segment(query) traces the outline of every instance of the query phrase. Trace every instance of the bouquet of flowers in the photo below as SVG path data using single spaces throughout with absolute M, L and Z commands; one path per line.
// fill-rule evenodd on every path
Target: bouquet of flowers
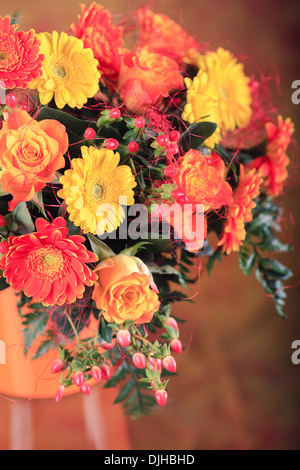
M 93 385 L 101 381 L 105 387 L 120 387 L 115 403 L 122 403 L 127 413 L 133 416 L 149 413 L 153 405 L 165 406 L 168 397 L 167 384 L 176 371 L 176 354 L 182 353 L 179 324 L 185 319 L 172 316 L 172 303 L 189 300 L 185 288 L 196 279 L 191 275 L 193 264 L 205 261 L 208 273 L 212 271 L 215 261 L 239 251 L 239 267 L 245 275 L 255 272 L 258 281 L 273 300 L 277 312 L 284 317 L 285 282 L 293 273 L 273 256 L 293 248 L 279 238 L 283 211 L 278 199 L 284 190 L 290 161 L 286 152 L 292 140 L 293 123 L 279 114 L 272 102 L 270 80 L 264 77 L 247 76 L 243 62 L 230 51 L 221 47 L 214 49 L 197 41 L 167 16 L 141 7 L 130 20 L 134 23 L 134 41 L 125 20 L 121 26 L 113 24 L 110 13 L 94 2 L 88 7 L 81 5 L 78 21 L 71 25 L 69 33 L 20 31 L 15 17 L 0 17 L 0 89 L 1 93 L 0 166 L 1 289 L 11 288 L 16 294 L 23 325 L 24 353 L 32 352 L 32 344 L 39 336 L 40 342 L 34 349 L 33 359 L 42 356 L 52 349 L 58 352 L 50 370 L 59 380 L 56 401 L 60 401 L 66 388 L 75 384 L 82 393 L 89 394 Z M 130 49 L 125 47 L 125 40 L 133 44 Z

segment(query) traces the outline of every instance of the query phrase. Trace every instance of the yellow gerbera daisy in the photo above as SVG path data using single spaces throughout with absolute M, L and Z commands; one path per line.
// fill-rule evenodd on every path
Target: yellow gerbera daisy
M 38 37 L 41 43 L 40 51 L 45 57 L 42 66 L 42 75 L 30 82 L 29 88 L 38 90 L 41 104 L 45 105 L 50 102 L 53 96 L 57 107 L 61 109 L 67 104 L 72 108 L 76 107 L 81 108 L 87 101 L 87 99 L 92 97 L 97 93 L 99 86 L 100 73 L 97 68 L 98 62 L 94 57 L 92 50 L 84 47 L 83 43 L 80 39 L 70 36 L 63 32 L 60 35 L 56 30 L 51 33 L 38 33 Z
M 221 135 L 234 130 L 237 127 L 246 127 L 250 121 L 251 115 L 251 95 L 249 83 L 251 79 L 244 74 L 244 68 L 230 52 L 219 47 L 216 52 L 209 52 L 204 55 L 198 55 L 194 60 L 195 64 L 199 67 L 199 72 L 193 81 L 186 79 L 187 91 L 187 102 L 182 117 L 185 120 L 191 123 L 198 121 L 204 116 L 209 115 L 206 119 L 218 123 L 218 128 L 213 137 L 217 142 L 221 139 Z
M 72 159 L 72 169 L 67 170 L 60 179 L 63 186 L 58 192 L 58 196 L 65 200 L 70 220 L 77 226 L 81 227 L 84 233 L 90 233 L 99 235 L 116 230 L 124 218 L 124 210 L 120 204 L 129 206 L 134 204 L 134 194 L 133 189 L 136 185 L 134 177 L 129 166 L 125 165 L 118 166 L 120 159 L 120 154 L 104 148 L 98 149 L 92 146 L 88 147 L 84 146 L 81 148 L 82 158 Z

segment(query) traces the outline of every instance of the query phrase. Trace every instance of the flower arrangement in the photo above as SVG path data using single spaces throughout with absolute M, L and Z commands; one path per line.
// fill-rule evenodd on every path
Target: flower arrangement
M 137 37 L 131 50 L 124 47 L 124 27 L 113 24 L 110 14 L 100 4 L 92 3 L 88 8 L 83 4 L 77 22 L 71 25 L 70 33 L 19 31 L 14 18 L 0 16 L 0 85 L 4 95 L 1 107 L 2 125 L 0 131 L 0 224 L 1 238 L 0 249 L 1 289 L 11 288 L 16 294 L 23 324 L 24 352 L 30 351 L 35 340 L 41 338 L 33 358 L 40 357 L 53 348 L 59 354 L 50 371 L 60 377 L 55 401 L 60 402 L 66 388 L 75 384 L 82 393 L 89 394 L 93 383 L 103 381 L 105 387 L 120 387 L 116 402 L 122 402 L 127 413 L 134 416 L 148 413 L 154 405 L 164 406 L 168 400 L 167 384 L 176 370 L 176 355 L 184 350 L 180 338 L 180 319 L 172 316 L 172 302 L 190 300 L 184 290 L 192 281 L 191 268 L 197 260 L 206 261 L 207 272 L 212 272 L 215 261 L 239 251 L 239 267 L 246 276 L 255 271 L 257 279 L 274 302 L 277 312 L 284 317 L 285 282 L 293 273 L 273 256 L 293 248 L 279 239 L 282 208 L 278 198 L 284 191 L 290 161 L 287 152 L 295 128 L 289 118 L 284 119 L 266 99 L 269 83 L 261 77 L 247 76 L 243 62 L 228 50 L 222 48 L 212 49 L 198 42 L 167 16 L 142 8 L 135 13 Z

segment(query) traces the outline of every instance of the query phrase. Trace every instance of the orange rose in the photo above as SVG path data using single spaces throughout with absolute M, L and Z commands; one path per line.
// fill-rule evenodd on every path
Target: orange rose
M 64 154 L 68 148 L 68 136 L 65 128 L 62 124 L 55 120 L 45 120 L 38 122 L 35 120 L 25 111 L 15 108 L 6 122 L 3 122 L 3 126 L 0 132 L 0 164 L 2 168 L 1 175 L 1 189 L 13 195 L 13 199 L 10 203 L 9 209 L 12 210 L 20 201 L 28 201 L 32 199 L 35 193 L 43 188 L 47 182 L 51 182 L 55 176 L 55 172 L 65 166 Z
M 132 320 L 138 324 L 150 322 L 154 314 L 158 309 L 160 304 L 158 299 L 157 290 L 152 278 L 151 274 L 145 264 L 136 257 L 119 254 L 113 257 L 100 262 L 95 270 L 98 277 L 94 288 L 93 297 L 98 308 L 104 311 L 103 315 L 106 321 L 120 324 L 127 320 Z
M 153 105 L 158 105 L 163 98 L 168 96 L 170 91 L 183 88 L 184 84 L 182 75 L 180 73 L 178 64 L 170 58 L 157 53 L 152 52 L 146 47 L 136 49 L 135 53 L 125 50 L 123 53 L 118 85 L 121 97 L 124 101 L 127 108 L 132 111 L 140 112 Z

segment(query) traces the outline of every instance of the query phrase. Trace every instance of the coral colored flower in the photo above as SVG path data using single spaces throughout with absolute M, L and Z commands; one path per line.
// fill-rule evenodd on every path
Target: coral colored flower
M 205 211 L 212 209 L 216 210 L 220 208 L 224 205 L 230 204 L 232 200 L 232 190 L 229 184 L 224 180 L 225 172 L 225 165 L 222 159 L 215 153 L 209 156 L 205 156 L 198 150 L 190 149 L 182 158 L 179 162 L 179 166 L 176 177 L 176 181 L 177 187 L 182 189 L 187 198 L 189 203 L 194 204 L 203 204 Z
M 137 41 L 137 46 L 140 47 L 148 46 L 151 51 L 167 56 L 176 61 L 180 66 L 190 49 L 197 51 L 200 47 L 196 40 L 185 32 L 183 28 L 166 15 L 162 14 L 156 14 L 146 8 L 140 8 L 137 13 L 140 29 Z
M 41 218 L 36 221 L 36 232 L 15 237 L 10 237 L 8 253 L 0 261 L 0 266 L 4 271 L 3 275 L 14 291 L 19 292 L 23 290 L 26 295 L 47 306 L 56 304 L 60 305 L 73 303 L 77 299 L 82 297 L 86 286 L 92 286 L 96 279 L 96 274 L 85 264 L 96 262 L 98 258 L 95 254 L 87 250 L 83 244 L 85 238 L 77 235 L 69 236 L 66 226 L 66 221 L 59 216 L 51 223 Z
M 146 272 L 146 268 L 141 269 L 141 260 L 137 261 L 135 257 L 120 254 L 99 263 L 95 270 L 98 277 L 97 281 L 94 287 L 93 298 L 96 302 L 97 307 L 104 311 L 103 315 L 106 321 L 120 324 L 127 320 L 131 320 L 138 324 L 150 322 L 154 314 L 158 309 L 160 304 L 157 293 L 150 288 L 150 279 Z
M 40 53 L 40 42 L 36 37 L 33 29 L 27 32 L 20 31 L 14 32 L 19 25 L 11 25 L 9 16 L 2 18 L 0 15 L 0 82 L 4 83 L 6 89 L 15 88 L 27 88 L 28 83 L 40 75 L 43 57 Z
M 86 103 L 88 99 L 93 97 L 99 89 L 99 82 L 100 74 L 97 68 L 98 62 L 94 57 L 92 50 L 88 48 L 84 48 L 83 42 L 79 39 L 68 35 L 64 32 L 60 33 L 53 31 L 52 34 L 48 33 L 40 33 L 38 37 L 41 43 L 41 52 L 46 55 L 42 67 L 42 76 L 35 79 L 29 84 L 29 88 L 38 90 L 41 104 L 45 105 L 51 101 L 54 96 L 57 108 L 63 108 L 66 104 L 73 108 L 81 108 Z
M 187 90 L 187 104 L 182 115 L 183 119 L 191 123 L 201 120 L 205 116 L 205 120 L 216 122 L 218 127 L 215 133 L 210 139 L 217 143 L 220 141 L 222 136 L 238 127 L 246 127 L 250 121 L 251 115 L 251 92 L 249 84 L 251 80 L 244 73 L 243 64 L 238 62 L 230 52 L 219 47 L 216 52 L 209 52 L 204 55 L 199 55 L 196 62 L 199 69 L 197 76 L 192 80 L 188 78 L 185 79 Z
M 266 124 L 267 137 L 268 139 L 266 150 L 266 155 L 255 159 L 247 166 L 250 168 L 255 168 L 263 179 L 262 189 L 270 196 L 278 196 L 283 193 L 284 184 L 288 176 L 287 166 L 289 165 L 289 159 L 286 153 L 286 151 L 291 141 L 291 137 L 294 131 L 294 126 L 289 117 L 284 122 L 282 116 L 278 116 L 278 126 L 270 122 Z
M 70 217 L 76 226 L 80 226 L 85 234 L 89 232 L 95 234 L 102 235 L 105 231 L 110 232 L 115 230 L 123 219 L 125 214 L 121 205 L 130 205 L 134 204 L 134 194 L 133 189 L 136 185 L 133 175 L 129 166 L 125 165 L 118 166 L 120 159 L 119 153 L 115 153 L 111 150 L 104 148 L 99 149 L 92 147 L 82 146 L 81 150 L 83 158 L 72 159 L 72 169 L 66 171 L 59 181 L 64 185 L 62 189 L 58 191 L 57 195 L 65 200 Z
M 158 106 L 163 98 L 168 97 L 170 91 L 183 88 L 183 79 L 180 73 L 178 64 L 172 59 L 157 53 L 153 53 L 147 46 L 137 49 L 135 53 L 125 50 L 123 52 L 118 85 L 121 97 L 124 101 L 127 108 L 132 111 L 140 112 L 152 106 Z
M 102 78 L 115 81 L 118 77 L 120 68 L 120 49 L 123 45 L 123 41 L 122 37 L 123 31 L 121 27 L 112 24 L 110 13 L 104 7 L 93 2 L 88 8 L 83 4 L 80 5 L 81 13 L 78 18 L 78 24 L 72 24 L 71 29 L 77 37 L 83 41 L 85 47 L 92 49 L 95 57 L 98 61 L 98 69 L 100 70 Z
M 9 206 L 11 211 L 20 201 L 28 201 L 32 199 L 35 193 L 40 190 L 55 177 L 55 172 L 65 166 L 64 154 L 68 148 L 68 137 L 65 127 L 59 122 L 55 120 L 43 120 L 39 122 L 35 120 L 25 111 L 15 108 L 12 112 L 7 121 L 3 122 L 3 126 L 0 132 L 0 164 L 2 168 L 1 175 L 1 186 L 3 190 L 9 192 L 14 197 Z
M 218 243 L 218 246 L 222 246 L 222 251 L 229 255 L 233 251 L 238 251 L 246 236 L 245 223 L 252 221 L 252 210 L 256 205 L 254 199 L 260 194 L 260 187 L 262 180 L 255 169 L 250 170 L 245 172 L 244 166 L 240 164 L 240 170 L 239 183 L 233 194 L 233 202 L 227 209 L 226 220 L 221 238 Z

